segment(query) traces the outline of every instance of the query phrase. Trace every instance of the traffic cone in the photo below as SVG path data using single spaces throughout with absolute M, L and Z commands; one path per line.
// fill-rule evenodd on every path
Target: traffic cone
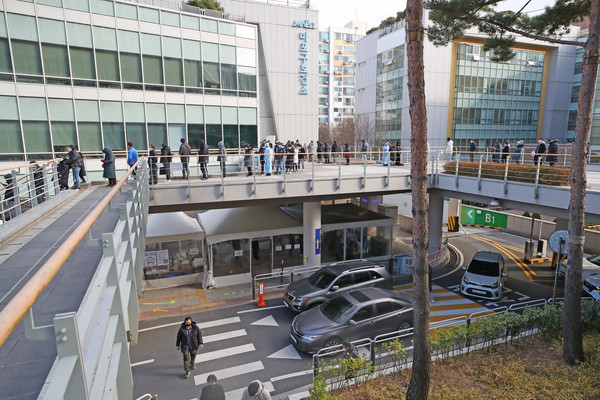
M 264 299 L 264 284 L 262 281 L 259 285 L 259 300 L 257 304 L 258 307 L 262 307 L 266 306 L 266 303 Z

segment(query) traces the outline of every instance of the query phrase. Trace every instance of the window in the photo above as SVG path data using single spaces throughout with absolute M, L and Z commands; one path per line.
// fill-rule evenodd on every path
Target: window
M 36 98 L 23 97 L 19 98 L 23 130 L 23 135 L 25 143 L 25 149 L 27 153 L 38 152 L 49 152 L 52 150 L 51 146 L 50 131 L 48 123 L 48 116 L 45 99 L 43 98 Z
M 183 70 L 182 59 L 181 40 L 176 38 L 167 37 L 163 37 L 164 64 L 165 72 L 165 84 L 170 85 L 183 86 Z
M 383 315 L 401 310 L 403 307 L 399 304 L 395 302 L 389 301 L 384 301 L 386 302 L 377 303 L 376 306 L 377 311 L 377 315 Z
M 93 28 L 94 32 L 98 78 L 100 80 L 115 81 L 119 81 L 119 62 L 117 52 L 116 30 L 112 29 L 94 26 Z
M 9 27 L 11 32 L 11 41 L 13 52 L 14 64 L 15 72 L 25 74 L 42 75 L 41 57 L 38 42 L 37 28 L 33 17 L 13 14 L 7 14 Z
M 74 78 L 95 79 L 96 77 L 94 62 L 94 57 L 92 47 L 91 27 L 88 25 L 70 23 L 67 23 L 67 28 L 69 39 L 72 74 Z
M 359 322 L 372 318 L 376 315 L 375 313 L 375 309 L 374 305 L 366 305 L 358 310 L 351 319 L 355 321 L 355 322 Z
M 16 153 L 23 152 L 23 148 L 20 125 L 18 120 L 19 118 L 17 108 L 17 101 L 16 97 L 4 96 L 0 96 L 0 109 L 2 110 L 2 114 L 0 114 L 0 130 L 2 133 L 3 142 L 2 153 Z
M 163 77 L 161 53 L 161 45 L 160 36 L 143 33 L 141 34 L 142 44 L 142 55 L 144 78 L 144 83 L 163 84 Z
M 221 84 L 219 70 L 219 52 L 218 45 L 214 43 L 202 42 L 203 67 L 204 75 L 205 87 L 210 88 L 220 88 Z
M 202 87 L 202 71 L 200 47 L 201 46 L 200 42 L 184 39 L 183 42 L 184 71 L 185 86 L 192 87 Z
M 142 81 L 140 51 L 139 37 L 137 32 L 119 30 L 118 35 L 120 54 L 122 81 L 127 82 L 134 82 L 141 83 Z M 151 68 L 150 61 L 147 69 Z
M 340 288 L 348 287 L 348 286 L 352 285 L 352 278 L 351 274 L 341 275 L 334 283 L 334 286 L 338 286 Z

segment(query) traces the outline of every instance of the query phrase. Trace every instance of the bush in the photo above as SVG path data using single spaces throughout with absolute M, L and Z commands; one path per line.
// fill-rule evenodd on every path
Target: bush
M 552 166 L 541 166 L 539 173 L 539 184 L 558 186 L 570 186 L 570 169 L 564 167 Z M 527 183 L 535 183 L 537 167 L 533 165 L 508 164 L 508 180 Z M 505 171 L 506 165 L 502 163 L 484 162 L 481 165 L 481 177 L 483 178 L 503 180 Z M 458 174 L 462 176 L 478 177 L 479 162 L 460 161 L 459 165 Z M 448 174 L 454 174 L 456 171 L 456 161 L 444 164 L 444 172 Z

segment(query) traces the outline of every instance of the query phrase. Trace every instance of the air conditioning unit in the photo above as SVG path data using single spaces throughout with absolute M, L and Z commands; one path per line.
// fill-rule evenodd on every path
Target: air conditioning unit
M 323 42 L 325 43 L 329 43 L 329 40 L 328 39 L 324 39 Z
M 329 49 L 324 49 L 323 52 L 325 53 L 329 53 Z

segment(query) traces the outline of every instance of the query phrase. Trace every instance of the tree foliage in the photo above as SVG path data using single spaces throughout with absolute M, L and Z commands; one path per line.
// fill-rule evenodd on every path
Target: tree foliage
M 403 11 L 398 11 L 395 17 L 389 17 L 384 20 L 381 21 L 379 26 L 370 29 L 365 33 L 369 34 L 380 29 L 390 26 L 397 22 L 405 19 L 405 12 Z
M 222 12 L 224 12 L 224 8 L 221 5 L 219 1 L 215 0 L 188 0 L 185 4 L 198 7 L 204 9 L 214 10 Z

